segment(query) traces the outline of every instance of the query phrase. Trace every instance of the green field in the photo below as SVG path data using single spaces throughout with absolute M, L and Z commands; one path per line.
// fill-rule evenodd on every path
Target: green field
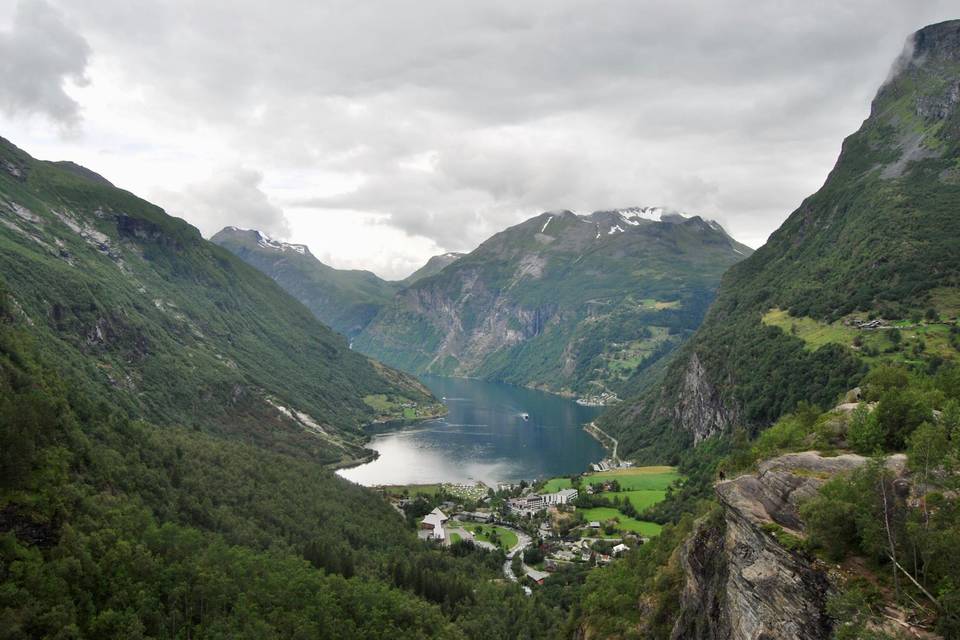
M 809 317 L 792 317 L 787 311 L 775 308 L 763 315 L 762 323 L 780 328 L 784 333 L 795 336 L 804 341 L 807 350 L 813 351 L 827 344 L 838 344 L 853 349 L 854 339 L 859 337 L 863 346 L 877 350 L 879 354 L 875 356 L 866 356 L 862 350 L 857 350 L 862 358 L 869 362 L 882 361 L 909 362 L 920 361 L 913 352 L 913 346 L 922 340 L 924 344 L 923 352 L 927 355 L 935 355 L 948 359 L 956 359 L 957 353 L 950 342 L 950 326 L 937 322 L 916 324 L 909 321 L 895 323 L 901 334 L 900 349 L 892 352 L 887 351 L 892 345 L 889 329 L 861 330 L 838 321 L 831 323 L 824 323 Z M 941 318 L 950 316 L 954 312 L 955 298 L 943 294 L 945 311 L 941 311 Z
M 510 549 L 518 543 L 518 539 L 515 533 L 508 529 L 496 526 L 483 524 L 464 522 L 460 524 L 462 528 L 472 533 L 477 541 L 491 542 L 489 534 L 492 528 L 499 532 L 501 546 L 506 550 Z M 484 533 L 477 533 L 479 528 Z
M 545 493 L 552 493 L 572 487 L 569 477 L 557 477 L 549 480 L 544 486 L 542 490 Z
M 602 523 L 608 520 L 615 519 L 619 520 L 618 528 L 623 532 L 627 532 L 636 533 L 645 537 L 650 537 L 659 535 L 661 529 L 660 525 L 652 522 L 642 521 L 627 517 L 622 514 L 616 509 L 608 507 L 598 507 L 594 508 L 580 510 L 587 522 L 594 521 L 598 521 Z
M 628 499 L 637 511 L 642 511 L 664 499 L 667 487 L 681 477 L 674 467 L 664 466 L 646 466 L 591 473 L 582 475 L 583 485 L 615 480 L 620 484 L 622 492 L 603 492 L 601 496 L 612 500 L 613 498 Z M 658 535 L 661 527 L 656 523 L 638 520 L 627 517 L 612 507 L 598 507 L 580 510 L 586 521 L 602 521 L 618 518 L 620 523 L 619 527 L 622 532 L 636 533 L 648 537 Z M 571 486 L 570 478 L 558 477 L 550 480 L 544 485 L 543 492 L 554 492 Z
M 461 536 L 459 534 L 455 533 L 451 533 L 449 537 L 451 544 L 457 543 L 461 540 Z
M 422 485 L 384 485 L 380 487 L 386 495 L 399 496 L 407 495 L 411 497 L 418 495 L 433 496 L 438 493 L 442 485 L 438 484 L 426 484 Z
M 648 467 L 636 467 L 596 473 L 585 474 L 582 481 L 587 484 L 616 480 L 624 491 L 635 491 L 639 490 L 654 491 L 663 491 L 671 484 L 680 477 L 675 468 L 666 466 L 652 466 Z
M 599 495 L 612 500 L 617 496 L 622 500 L 626 498 L 631 502 L 635 509 L 642 511 L 663 500 L 666 492 L 662 490 L 632 490 L 634 491 L 606 492 Z

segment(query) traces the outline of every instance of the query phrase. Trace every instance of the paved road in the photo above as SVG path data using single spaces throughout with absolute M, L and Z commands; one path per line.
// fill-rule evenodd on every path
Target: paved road
M 530 545 L 532 541 L 531 537 L 521 530 L 501 524 L 496 524 L 496 526 L 508 529 L 514 533 L 517 537 L 519 542 L 506 552 L 506 560 L 502 567 L 505 578 L 514 582 L 519 581 L 513 573 L 511 566 L 512 559 L 518 553 L 520 553 Z M 464 540 L 472 540 L 476 545 L 489 550 L 497 550 L 496 546 L 488 542 L 476 540 L 474 535 L 461 527 L 446 527 L 446 540 L 445 544 L 450 545 L 450 533 L 457 533 Z M 532 591 L 527 587 L 522 588 L 527 595 L 531 595 Z M 524 570 L 528 569 L 525 564 Z
M 507 554 L 507 558 L 503 566 L 503 572 L 505 577 L 510 581 L 517 582 L 518 578 L 514 574 L 511 566 L 513 557 L 518 553 L 520 553 L 529 546 L 532 541 L 530 536 L 519 530 L 508 527 L 504 528 L 508 528 L 516 534 L 518 538 L 518 542 Z M 527 587 L 523 590 L 529 595 L 532 593 Z M 527 568 L 524 564 L 524 570 Z
M 618 447 L 618 440 L 614 438 L 604 431 L 597 426 L 595 422 L 592 421 L 589 426 L 613 442 L 613 446 L 612 453 L 610 457 L 614 462 L 618 461 L 617 453 Z

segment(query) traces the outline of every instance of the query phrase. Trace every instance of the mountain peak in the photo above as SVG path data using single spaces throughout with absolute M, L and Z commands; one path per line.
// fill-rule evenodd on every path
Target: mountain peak
M 261 231 L 233 226 L 228 226 L 211 237 L 211 241 L 220 244 L 229 239 L 251 243 L 262 249 L 284 252 L 291 251 L 301 255 L 312 255 L 306 245 L 289 243 L 276 240 Z
M 908 43 L 914 61 L 921 65 L 928 57 L 939 58 L 960 62 L 960 18 L 926 26 L 910 36 Z

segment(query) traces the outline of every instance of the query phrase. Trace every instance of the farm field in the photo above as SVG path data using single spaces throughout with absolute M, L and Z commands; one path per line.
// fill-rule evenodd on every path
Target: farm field
M 545 493 L 553 493 L 564 489 L 571 488 L 572 484 L 568 477 L 559 477 L 548 480 L 542 491 Z
M 675 468 L 666 466 L 652 466 L 648 467 L 637 467 L 585 474 L 582 481 L 587 484 L 616 480 L 624 491 L 648 490 L 663 491 L 671 484 L 680 477 Z
M 623 532 L 635 533 L 645 537 L 652 537 L 660 534 L 661 527 L 659 524 L 651 522 L 638 520 L 625 516 L 616 509 L 608 507 L 595 507 L 597 508 L 585 509 L 581 511 L 586 521 L 599 521 L 602 525 L 606 520 L 618 519 L 618 529 Z
M 581 489 L 591 484 L 616 480 L 622 489 L 618 492 L 605 492 L 599 495 L 610 500 L 617 498 L 621 500 L 628 499 L 637 511 L 642 511 L 665 499 L 666 488 L 681 477 L 674 468 L 667 466 L 636 467 L 584 474 L 581 481 Z M 580 510 L 586 521 L 604 521 L 617 518 L 619 522 L 618 528 L 623 532 L 636 533 L 646 537 L 658 535 L 661 528 L 658 524 L 628 517 L 611 507 L 596 507 Z M 545 482 L 542 492 L 555 492 L 572 486 L 569 477 L 557 477 Z
M 637 511 L 642 511 L 663 500 L 666 492 L 663 490 L 632 490 L 634 491 L 606 492 L 599 495 L 612 500 L 616 497 L 621 500 L 628 499 Z
M 457 524 L 474 535 L 476 540 L 485 542 L 492 543 L 490 535 L 492 530 L 496 530 L 499 536 L 500 543 L 503 549 L 508 550 L 515 546 L 518 542 L 517 535 L 512 531 L 505 528 L 492 525 L 466 522 L 458 522 Z

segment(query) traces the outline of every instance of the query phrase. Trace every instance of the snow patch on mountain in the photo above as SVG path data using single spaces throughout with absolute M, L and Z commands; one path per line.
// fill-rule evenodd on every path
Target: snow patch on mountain
M 667 211 L 662 207 L 631 207 L 623 209 L 616 210 L 625 221 L 630 221 L 629 223 L 634 225 L 639 224 L 639 220 L 646 220 L 654 222 L 662 222 L 663 215 Z
M 307 245 L 293 244 L 275 240 L 267 235 L 256 229 L 249 229 L 232 226 L 228 226 L 227 230 L 235 232 L 250 233 L 254 234 L 258 247 L 277 250 L 282 252 L 291 251 L 304 255 L 308 253 Z

